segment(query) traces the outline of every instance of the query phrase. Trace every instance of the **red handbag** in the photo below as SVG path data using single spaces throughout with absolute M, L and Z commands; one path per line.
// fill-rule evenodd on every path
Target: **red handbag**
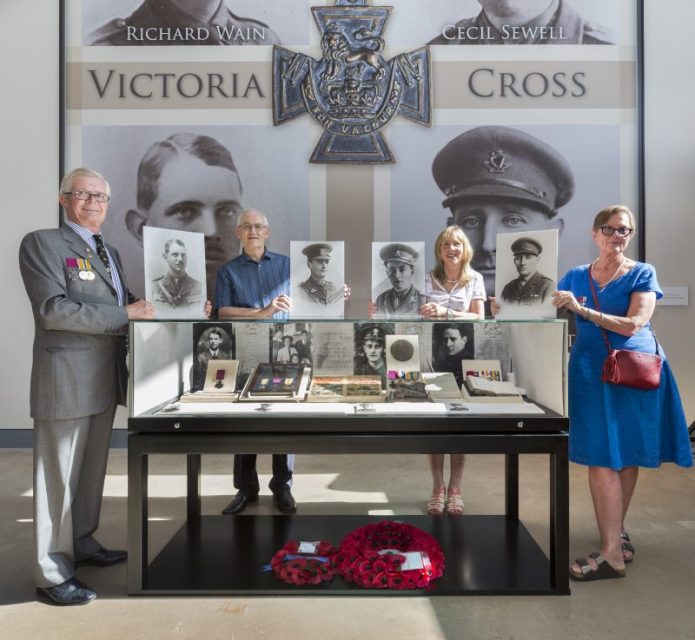
M 662 357 L 658 354 L 659 346 L 651 325 L 649 328 L 655 340 L 655 354 L 628 350 L 612 349 L 606 331 L 601 327 L 602 334 L 608 350 L 608 355 L 603 364 L 601 375 L 601 380 L 606 383 L 622 385 L 645 390 L 652 390 L 659 387 L 662 367 Z M 593 280 L 592 267 L 589 267 L 589 277 L 595 308 L 600 311 L 599 305 Z

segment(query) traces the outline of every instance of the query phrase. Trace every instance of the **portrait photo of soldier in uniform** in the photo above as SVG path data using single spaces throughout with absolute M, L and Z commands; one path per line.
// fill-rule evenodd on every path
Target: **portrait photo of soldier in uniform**
M 382 387 L 386 389 L 387 381 L 387 375 L 385 351 L 385 336 L 394 334 L 394 327 L 391 323 L 369 324 L 355 324 L 355 342 L 354 375 L 380 375 Z
M 593 19 L 597 12 L 600 19 L 607 19 L 613 27 L 617 17 L 610 7 L 604 8 L 592 1 L 582 0 L 477 0 L 477 5 L 473 2 L 462 2 L 468 9 L 469 15 L 461 19 L 460 14 L 441 26 L 438 34 L 429 41 L 429 45 L 502 45 L 506 44 L 537 45 L 603 45 L 616 43 L 613 30 Z M 592 13 L 591 19 L 585 14 L 584 9 Z
M 116 3 L 105 0 L 83 0 L 84 44 L 96 46 L 156 46 L 253 45 L 296 44 L 308 43 L 307 26 L 298 20 L 298 15 L 306 17 L 309 5 L 308 0 L 293 0 L 294 11 L 289 11 L 285 0 L 265 0 L 261 3 L 247 0 L 122 0 Z
M 556 289 L 557 269 L 557 231 L 548 230 L 530 233 L 500 234 L 497 239 L 498 243 L 497 253 L 498 261 L 496 285 L 496 301 L 500 309 L 498 317 L 505 319 L 551 318 L 556 316 L 556 312 L 551 303 L 552 295 Z
M 444 323 L 436 322 L 432 328 L 432 350 L 433 358 L 432 365 L 435 372 L 452 372 L 459 387 L 463 384 L 463 377 L 461 361 L 473 359 L 475 351 L 474 344 L 474 331 L 475 325 L 471 323 Z
M 147 300 L 154 305 L 158 318 L 196 318 L 205 317 L 205 273 L 204 240 L 201 234 L 186 232 L 173 233 L 171 230 L 148 227 L 144 231 L 145 277 L 148 283 Z
M 128 281 L 134 294 L 143 297 L 147 294 L 143 273 L 142 231 L 147 226 L 202 233 L 205 239 L 207 298 L 213 301 L 217 269 L 240 254 L 240 242 L 236 234 L 237 220 L 248 201 L 273 214 L 273 237 L 268 246 L 274 251 L 288 254 L 290 237 L 309 236 L 309 170 L 306 164 L 284 162 L 288 148 L 309 150 L 308 123 L 296 122 L 297 127 L 227 126 L 223 127 L 115 126 L 84 127 L 83 132 L 83 157 L 108 172 L 115 190 L 111 203 L 112 216 L 107 223 L 109 237 L 120 253 Z M 282 165 L 282 171 L 274 171 L 273 167 Z
M 193 342 L 194 354 L 192 374 L 192 391 L 203 389 L 209 362 L 216 360 L 234 360 L 233 323 L 217 323 L 213 325 L 206 323 L 193 323 Z
M 296 318 L 344 318 L 344 242 L 318 242 L 290 241 L 290 296 L 292 300 L 291 317 Z
M 397 243 L 375 242 L 372 245 L 372 298 L 374 306 L 373 318 L 386 318 L 419 317 L 419 310 L 425 299 L 424 292 L 424 242 Z

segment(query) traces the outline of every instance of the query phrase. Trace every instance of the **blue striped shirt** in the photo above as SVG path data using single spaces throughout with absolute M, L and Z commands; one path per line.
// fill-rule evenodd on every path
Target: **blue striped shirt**
M 117 294 L 119 306 L 124 306 L 125 300 L 125 295 L 124 286 L 119 275 L 117 264 L 114 258 L 106 245 L 105 246 L 106 252 L 108 257 L 111 271 L 111 279 Z M 96 253 L 96 243 L 94 239 L 94 233 L 88 229 L 78 224 L 66 219 L 64 223 L 77 233 L 80 238 L 86 242 L 89 247 Z
M 290 264 L 287 256 L 266 250 L 258 263 L 244 253 L 226 263 L 218 270 L 216 280 L 216 294 L 215 305 L 218 309 L 224 307 L 255 308 L 265 308 L 276 297 L 281 294 L 289 295 L 289 286 Z M 288 319 L 288 312 L 275 312 L 272 318 L 281 319 Z

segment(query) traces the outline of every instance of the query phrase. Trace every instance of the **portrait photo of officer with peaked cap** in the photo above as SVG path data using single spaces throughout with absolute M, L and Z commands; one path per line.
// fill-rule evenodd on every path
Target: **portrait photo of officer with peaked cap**
M 556 287 L 553 280 L 539 273 L 538 268 L 539 257 L 543 250 L 541 243 L 530 237 L 523 237 L 514 241 L 511 246 L 514 264 L 519 276 L 506 284 L 502 290 L 500 297 L 505 302 L 526 305 L 541 305 L 549 300 Z
M 254 17 L 243 17 L 233 0 L 139 0 L 128 17 L 115 17 L 93 29 L 86 36 L 86 44 L 96 46 L 154 46 L 219 45 L 271 45 L 280 44 L 280 38 L 270 25 Z M 123 7 L 124 3 L 120 2 L 112 5 Z
M 615 40 L 609 29 L 593 20 L 586 19 L 582 11 L 586 0 L 478 0 L 479 13 L 443 25 L 438 35 L 429 41 L 430 45 L 501 45 L 509 44 L 524 45 L 582 45 L 586 44 L 601 45 L 613 44 Z
M 404 317 L 419 317 L 419 310 L 425 300 L 424 291 L 424 242 L 398 243 L 374 242 L 373 247 L 372 298 L 375 302 L 374 316 L 379 318 Z M 384 269 L 390 286 L 384 290 Z
M 432 174 L 444 197 L 441 205 L 452 212 L 446 224 L 456 224 L 462 228 L 471 242 L 474 252 L 471 267 L 483 275 L 488 296 L 493 294 L 496 263 L 496 234 L 544 229 L 556 229 L 561 233 L 564 223 L 558 211 L 572 198 L 575 187 L 573 172 L 565 158 L 555 149 L 541 140 L 521 130 L 500 126 L 484 126 L 468 130 L 448 142 L 435 156 L 432 166 Z
M 290 296 L 292 300 L 291 318 L 329 317 L 340 318 L 344 316 L 344 245 L 343 241 L 321 242 L 290 241 Z
M 354 375 L 379 375 L 384 389 L 387 383 L 387 375 L 385 349 L 385 335 L 392 335 L 395 327 L 390 323 L 384 323 L 376 324 L 355 324 L 355 346 Z
M 549 318 L 557 315 L 552 303 L 552 295 L 555 291 L 558 268 L 557 252 L 558 238 L 556 230 L 541 230 L 530 232 L 524 232 L 498 235 L 497 255 L 496 304 L 499 309 L 499 317 L 506 319 Z

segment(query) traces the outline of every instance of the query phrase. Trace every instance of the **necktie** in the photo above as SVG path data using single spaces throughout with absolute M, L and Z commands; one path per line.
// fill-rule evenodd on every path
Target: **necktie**
M 107 272 L 111 272 L 110 264 L 107 252 L 101 235 L 96 233 L 93 237 L 95 241 L 96 245 L 96 251 L 101 261 L 106 268 Z

